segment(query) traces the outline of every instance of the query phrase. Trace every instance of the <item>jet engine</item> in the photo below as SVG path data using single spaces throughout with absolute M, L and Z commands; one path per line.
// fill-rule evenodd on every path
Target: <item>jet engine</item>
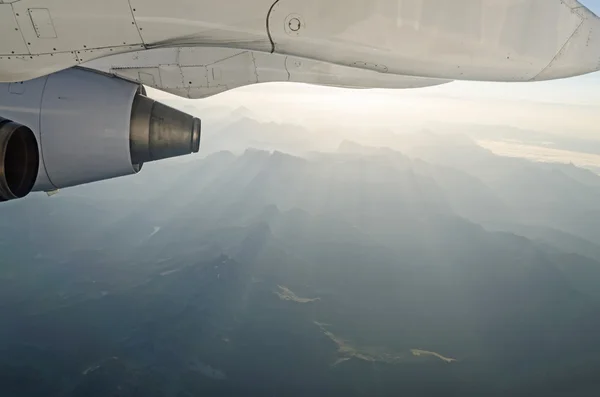
M 149 98 L 141 85 L 109 75 L 82 69 L 74 68 L 22 83 L 0 84 L 0 200 L 4 201 L 25 196 L 31 191 L 47 191 L 137 173 L 142 167 L 143 163 L 198 152 L 200 141 L 201 124 L 199 119 Z

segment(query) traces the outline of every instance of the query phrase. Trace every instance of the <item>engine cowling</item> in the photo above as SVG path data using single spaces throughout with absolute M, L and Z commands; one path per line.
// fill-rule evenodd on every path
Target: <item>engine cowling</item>
M 39 156 L 37 178 L 29 190 L 45 191 L 113 178 L 139 172 L 143 163 L 198 152 L 200 139 L 200 120 L 192 116 L 146 97 L 143 87 L 138 84 L 112 76 L 83 69 L 74 68 L 22 83 L 0 84 L 0 116 L 10 120 L 16 125 L 21 126 L 18 135 L 29 135 L 37 145 Z M 18 168 L 19 162 L 13 162 L 11 167 Z M 27 145 L 33 142 L 28 138 Z

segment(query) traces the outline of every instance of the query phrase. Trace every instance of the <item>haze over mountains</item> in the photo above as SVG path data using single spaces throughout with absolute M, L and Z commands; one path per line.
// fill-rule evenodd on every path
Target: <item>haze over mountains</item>
M 518 158 L 501 157 L 478 145 L 476 133 L 468 128 L 460 135 L 426 131 L 406 136 L 388 130 L 349 135 L 344 131 L 256 121 L 246 108 L 232 114 L 216 109 L 204 122 L 203 155 L 159 165 L 147 164 L 139 175 L 65 190 L 49 198 L 39 194 L 0 208 L 0 356 L 0 396 L 395 396 L 399 395 L 590 396 L 600 387 L 597 375 L 600 358 L 600 176 L 571 164 L 540 163 Z

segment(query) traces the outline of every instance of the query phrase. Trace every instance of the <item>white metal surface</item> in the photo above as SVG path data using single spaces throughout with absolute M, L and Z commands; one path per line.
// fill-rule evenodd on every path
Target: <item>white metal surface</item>
M 71 67 L 91 59 L 126 51 L 135 51 L 144 47 L 127 0 L 105 0 L 101 1 L 83 0 L 20 0 L 9 4 L 0 4 L 0 82 L 28 80 Z
M 129 52 L 141 49 L 143 46 L 121 46 L 108 48 L 67 52 L 59 52 L 47 54 L 31 55 L 20 55 L 0 56 L 0 82 L 23 81 L 42 76 L 72 67 L 94 58 L 125 52 Z
M 123 80 L 88 71 L 76 69 L 70 69 L 54 74 L 22 83 L 0 84 L 0 114 L 27 126 L 33 130 L 38 140 L 42 159 L 38 179 L 33 190 L 44 191 L 135 173 L 130 159 L 129 140 L 129 129 L 133 97 L 139 86 Z
M 400 89 L 419 88 L 433 86 L 447 83 L 451 81 L 446 79 L 426 78 L 391 74 L 381 73 L 367 69 L 355 68 L 295 57 L 285 56 L 285 70 L 289 73 L 289 77 L 288 81 L 340 87 L 359 88 L 379 88 Z M 261 65 L 268 56 L 260 53 Z M 271 71 L 271 69 L 263 68 L 263 70 Z
M 271 51 L 271 46 L 266 27 L 266 18 L 269 10 L 275 0 L 178 0 L 164 1 L 130 0 L 133 14 L 145 44 L 152 47 L 178 45 L 195 44 L 239 48 L 262 51 Z
M 0 78 L 0 82 L 5 81 L 23 81 L 28 80 L 34 77 L 43 76 L 53 73 L 72 66 L 77 65 L 77 58 L 75 54 L 70 51 L 65 53 L 59 53 L 38 55 L 0 56 L 0 77 L 5 76 L 10 76 L 4 79 Z
M 136 26 L 127 0 L 104 0 L 100 1 L 80 0 L 21 0 L 12 4 L 14 12 L 24 38 L 32 54 L 42 54 L 121 46 L 126 45 L 140 45 L 142 41 Z M 39 21 L 38 30 L 42 29 L 46 33 L 42 38 L 37 34 L 35 15 Z M 43 22 L 46 16 L 51 20 Z M 53 29 L 55 37 L 50 37 Z
M 368 70 L 346 67 L 312 60 L 266 53 L 223 48 L 203 47 L 183 47 L 179 48 L 157 49 L 113 56 L 89 62 L 81 66 L 103 71 L 181 96 L 191 98 L 204 98 L 233 88 L 252 84 L 270 82 L 300 82 L 314 84 L 359 88 L 367 87 L 384 88 L 416 88 L 437 85 L 449 82 L 448 80 L 403 76 L 379 73 Z
M 551 62 L 564 76 L 597 69 L 600 58 L 600 42 L 597 37 L 598 19 L 574 2 L 570 6 L 563 1 L 539 0 L 355 0 L 341 10 L 337 2 L 317 0 L 280 0 L 273 9 L 270 18 L 271 35 L 275 43 L 277 52 L 320 59 L 341 64 L 400 74 L 461 79 L 523 81 L 545 77 L 541 74 Z M 299 29 L 291 34 L 289 28 L 290 15 L 300 20 Z
M 575 0 L 221 0 L 19 0 L 2 6 L 4 24 L 0 56 L 0 81 L 14 81 L 36 77 L 116 52 L 159 47 L 223 47 L 281 54 L 383 73 L 449 79 L 472 80 L 523 81 L 566 77 L 600 70 L 600 19 Z M 64 55 L 48 60 L 45 55 L 72 54 L 68 58 Z M 30 62 L 22 69 L 25 54 Z M 10 9 L 18 26 L 10 19 Z M 194 78 L 203 78 L 192 70 Z M 5 31 L 12 25 L 14 31 Z M 207 89 L 220 89 L 209 85 Z
M 12 6 L 9 4 L 0 4 L 0 54 L 10 55 L 17 54 L 28 54 L 29 52 L 25 42 L 21 34 L 15 17 L 12 11 Z

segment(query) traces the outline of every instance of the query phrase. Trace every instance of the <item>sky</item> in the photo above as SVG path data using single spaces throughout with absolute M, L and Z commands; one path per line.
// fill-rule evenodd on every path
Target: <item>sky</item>
M 283 83 L 264 84 L 239 88 L 207 99 L 192 101 L 200 108 L 204 105 L 214 105 L 230 107 L 245 107 L 266 120 L 303 124 L 310 122 L 324 125 L 375 126 L 403 125 L 430 127 L 442 123 L 462 124 L 505 125 L 525 129 L 572 135 L 600 140 L 600 72 L 588 75 L 555 81 L 522 83 L 456 82 L 440 86 L 410 90 L 353 90 Z M 583 0 L 584 5 L 600 15 L 600 0 Z

